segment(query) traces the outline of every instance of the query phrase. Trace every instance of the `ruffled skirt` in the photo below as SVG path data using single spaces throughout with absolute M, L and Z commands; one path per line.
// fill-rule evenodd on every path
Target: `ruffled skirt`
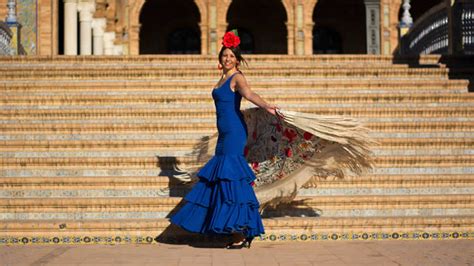
M 180 210 L 171 217 L 171 222 L 179 226 L 188 231 L 204 234 L 224 234 L 241 233 L 248 237 L 253 237 L 264 233 L 263 224 L 259 212 L 259 204 L 251 184 L 255 177 L 254 173 L 249 167 L 245 159 L 242 155 L 216 155 L 202 168 L 198 174 L 200 180 L 184 198 L 186 202 Z

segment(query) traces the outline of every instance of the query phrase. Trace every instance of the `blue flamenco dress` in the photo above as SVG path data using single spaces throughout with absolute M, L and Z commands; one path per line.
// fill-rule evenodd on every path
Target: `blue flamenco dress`
M 264 227 L 259 212 L 259 203 L 251 184 L 256 177 L 250 168 L 243 154 L 247 139 L 247 128 L 240 110 L 242 96 L 238 93 L 231 90 L 230 83 L 234 75 L 226 80 L 220 87 L 213 89 L 212 94 L 216 108 L 218 139 L 215 154 L 198 173 L 199 180 L 184 198 L 186 202 L 181 209 L 171 217 L 171 222 L 188 231 L 204 234 L 224 234 L 241 233 L 247 237 L 253 237 L 264 233 Z

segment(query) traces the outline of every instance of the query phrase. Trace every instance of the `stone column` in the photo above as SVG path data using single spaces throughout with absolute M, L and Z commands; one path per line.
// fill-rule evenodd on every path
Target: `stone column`
M 208 50 L 208 54 L 212 55 L 216 55 L 218 52 L 218 46 L 217 27 L 217 23 L 218 25 L 217 18 L 217 7 L 215 2 L 214 2 L 210 4 L 209 13 L 209 37 L 208 41 L 209 45 Z
M 138 55 L 140 54 L 139 47 L 139 41 L 140 25 L 134 25 L 132 24 L 129 29 L 129 54 L 132 55 Z M 105 38 L 104 36 L 104 40 L 105 42 Z
M 200 30 L 201 36 L 201 49 L 200 53 L 205 56 L 208 52 L 208 31 L 209 33 L 207 23 L 206 24 L 202 23 L 199 23 Z
M 314 23 L 312 22 L 308 23 L 306 23 L 304 28 L 305 36 L 304 34 L 305 42 L 305 55 L 312 55 L 313 53 L 313 33 Z
M 113 55 L 123 55 L 123 45 L 114 45 L 113 50 Z
M 78 5 L 78 10 L 80 13 L 80 55 L 92 55 L 92 27 L 93 13 L 95 10 L 95 6 L 93 2 L 80 2 Z
M 384 34 L 382 39 L 388 40 L 389 42 L 387 54 L 392 54 L 398 50 L 398 52 L 401 48 L 401 45 L 399 37 L 399 22 L 400 20 L 399 15 L 399 11 L 402 4 L 402 0 L 385 0 L 385 4 L 389 9 L 389 18 L 388 16 L 389 22 L 388 27 L 384 27 L 384 31 L 383 29 Z M 389 32 L 389 37 L 386 37 L 386 33 L 387 29 Z M 385 51 L 386 43 L 383 44 Z
M 296 5 L 296 17 L 295 15 L 296 21 L 295 20 L 296 25 L 295 34 L 296 35 L 295 50 L 296 55 L 304 55 L 305 51 L 305 38 L 304 29 L 303 24 L 304 26 L 304 20 L 303 5 L 304 4 L 300 3 Z
M 104 54 L 107 55 L 114 55 L 115 51 L 114 43 L 115 39 L 115 32 L 105 32 L 104 35 Z
M 77 55 L 77 0 L 64 0 L 64 55 Z
M 106 19 L 104 18 L 95 18 L 97 19 L 93 19 L 92 23 L 93 31 L 93 54 L 96 55 L 103 55 L 104 53 L 104 35 L 106 23 Z
M 295 53 L 295 27 L 294 23 L 287 22 L 286 24 L 288 36 L 287 34 L 287 51 L 288 55 L 294 55 Z
M 380 54 L 381 49 L 380 48 L 380 0 L 364 0 L 366 8 L 366 34 L 367 50 L 367 54 Z

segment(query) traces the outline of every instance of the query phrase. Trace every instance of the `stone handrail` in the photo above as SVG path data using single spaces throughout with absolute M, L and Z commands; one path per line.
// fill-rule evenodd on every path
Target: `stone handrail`
M 418 19 L 407 34 L 402 39 L 402 54 L 430 54 L 434 53 L 443 54 L 447 53 L 448 49 L 448 17 L 446 3 L 440 3 L 426 12 L 423 16 Z
M 10 42 L 13 34 L 6 23 L 2 21 L 0 21 L 0 55 L 10 55 L 11 53 Z

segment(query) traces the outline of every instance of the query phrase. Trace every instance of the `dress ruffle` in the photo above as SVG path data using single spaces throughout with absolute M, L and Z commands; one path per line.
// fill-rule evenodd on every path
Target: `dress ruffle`
M 212 158 L 203 168 L 199 173 L 200 180 L 185 197 L 186 202 L 184 206 L 171 218 L 171 222 L 189 231 L 198 233 L 209 234 L 227 234 L 240 232 L 248 237 L 253 236 L 257 236 L 264 233 L 263 223 L 259 214 L 259 204 L 252 187 L 250 183 L 255 177 L 245 160 L 243 156 L 225 155 L 220 155 Z
M 244 156 L 242 155 L 216 155 L 207 162 L 205 166 L 201 169 L 197 175 L 201 179 L 205 179 L 209 182 L 213 182 L 218 179 L 225 180 L 245 180 L 250 183 L 256 179 L 254 172 L 250 168 Z

